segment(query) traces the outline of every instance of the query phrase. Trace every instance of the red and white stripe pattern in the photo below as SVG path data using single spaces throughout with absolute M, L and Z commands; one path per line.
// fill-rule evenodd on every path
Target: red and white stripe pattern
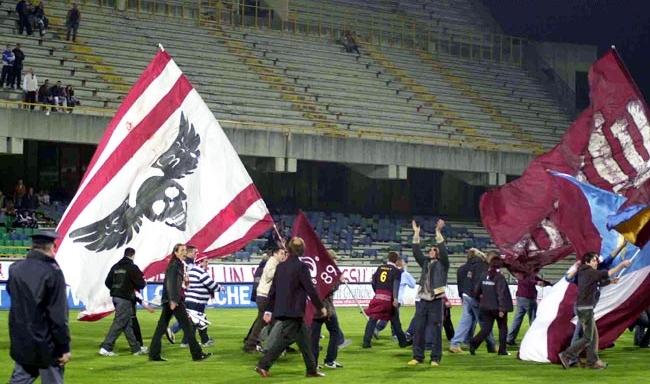
M 112 309 L 104 279 L 111 266 L 121 258 L 126 246 L 136 249 L 135 261 L 149 278 L 164 271 L 166 259 L 175 243 L 190 243 L 209 257 L 217 257 L 234 252 L 272 226 L 272 220 L 265 204 L 231 144 L 213 114 L 176 64 L 166 52 L 160 50 L 135 84 L 107 127 L 78 190 L 57 228 L 61 237 L 57 257 L 69 285 L 86 306 L 88 319 Z M 87 249 L 82 242 L 74 242 L 70 235 L 74 230 L 105 218 L 128 197 L 130 205 L 135 205 L 135 197 L 142 182 L 158 170 L 152 166 L 158 157 L 170 147 L 178 135 L 182 113 L 200 137 L 200 160 L 193 172 L 175 181 L 182 186 L 186 195 L 186 225 L 184 231 L 161 222 L 144 219 L 134 238 L 122 247 L 97 252 Z

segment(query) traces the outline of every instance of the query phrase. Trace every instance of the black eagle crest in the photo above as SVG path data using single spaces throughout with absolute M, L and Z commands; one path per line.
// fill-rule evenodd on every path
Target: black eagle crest
M 174 143 L 150 166 L 161 170 L 164 175 L 149 177 L 141 184 L 137 192 L 135 207 L 129 204 L 130 195 L 111 213 L 106 217 L 96 222 L 72 231 L 70 236 L 76 242 L 86 243 L 85 247 L 90 250 L 98 252 L 118 248 L 130 242 L 139 231 L 144 217 L 153 222 L 162 221 L 169 226 L 184 231 L 186 226 L 187 212 L 187 196 L 183 187 L 176 181 L 188 175 L 192 174 L 197 167 L 200 157 L 200 137 L 183 113 L 181 114 L 179 131 Z

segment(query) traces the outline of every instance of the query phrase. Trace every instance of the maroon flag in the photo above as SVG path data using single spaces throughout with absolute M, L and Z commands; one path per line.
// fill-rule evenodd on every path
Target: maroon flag
M 533 160 L 522 176 L 515 181 L 487 192 L 481 198 L 480 207 L 483 224 L 490 233 L 494 242 L 507 256 L 509 262 L 514 269 L 530 270 L 555 262 L 572 252 L 574 248 L 564 235 L 570 228 L 583 225 L 585 217 L 571 213 L 572 201 L 577 201 L 576 190 L 559 189 L 557 181 L 546 170 L 552 170 L 569 174 L 600 188 L 629 196 L 650 177 L 650 135 L 645 102 L 617 53 L 612 49 L 592 65 L 589 75 L 591 105 L 579 116 L 563 136 L 559 144 L 550 151 Z
M 299 211 L 294 222 L 292 230 L 292 236 L 296 236 L 302 238 L 305 244 L 305 251 L 304 255 L 301 259 L 309 268 L 312 280 L 321 299 L 327 297 L 338 285 L 340 280 L 341 272 L 330 256 L 325 247 L 302 211 Z M 305 314 L 305 321 L 310 325 L 314 315 L 314 309 L 312 305 L 308 303 Z

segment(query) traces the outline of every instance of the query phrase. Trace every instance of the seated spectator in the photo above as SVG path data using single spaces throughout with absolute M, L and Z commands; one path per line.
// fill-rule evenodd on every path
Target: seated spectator
M 37 101 L 38 81 L 36 75 L 34 75 L 33 71 L 34 70 L 30 68 L 23 78 L 23 82 L 22 87 L 24 91 L 24 102 L 31 104 L 29 109 L 34 110 L 34 105 Z M 26 104 L 24 107 L 27 108 Z
M 28 191 L 25 197 L 24 198 L 24 202 L 23 207 L 26 209 L 34 210 L 38 208 L 39 206 L 39 201 L 38 196 L 34 193 L 34 189 L 33 187 L 29 187 Z
M 355 39 L 350 31 L 346 31 L 343 40 L 343 44 L 346 50 L 346 52 L 350 53 L 354 51 L 355 52 L 360 55 L 360 52 L 358 48 L 358 45 Z
M 18 179 L 14 191 L 14 203 L 17 209 L 18 208 L 22 208 L 22 205 L 24 201 L 24 197 L 26 193 L 26 189 L 22 179 Z
M 45 15 L 43 2 L 41 0 L 35 7 L 33 11 L 33 15 L 36 29 L 38 28 L 40 36 L 43 37 L 45 32 L 48 27 L 49 21 Z
M 51 102 L 55 107 L 64 106 L 64 111 L 67 106 L 67 100 L 61 81 L 57 81 L 55 85 L 50 88 L 50 92 Z M 53 112 L 54 111 L 60 110 L 56 108 L 52 108 Z
M 39 205 L 50 205 L 50 198 L 49 194 L 47 190 L 42 190 L 38 195 Z
M 74 88 L 69 83 L 65 88 L 65 95 L 66 93 L 68 111 L 71 114 L 74 107 L 80 105 L 80 101 L 74 96 Z
M 51 104 L 52 100 L 50 92 L 49 81 L 47 78 L 38 90 L 38 95 L 37 93 L 38 101 L 41 104 Z M 49 109 L 43 105 L 42 110 L 46 110 L 46 114 L 49 115 Z
M 0 189 L 0 209 L 4 209 L 5 205 L 6 198 L 2 191 Z

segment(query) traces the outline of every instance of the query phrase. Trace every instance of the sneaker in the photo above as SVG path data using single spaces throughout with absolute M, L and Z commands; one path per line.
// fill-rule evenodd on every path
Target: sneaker
M 601 360 L 597 360 L 593 365 L 588 365 L 588 368 L 599 370 L 606 369 L 608 366 L 609 365 L 605 362 Z
M 186 343 L 181 343 L 179 346 L 182 348 L 187 348 L 188 346 L 188 344 Z
M 324 366 L 331 369 L 342 368 L 344 366 L 336 361 L 332 361 L 334 362 L 326 362 L 325 361 Z
M 352 344 L 352 340 L 350 339 L 345 339 L 342 343 L 338 345 L 338 349 L 343 349 Z
M 319 371 L 315 371 L 317 372 L 307 373 L 306 372 L 306 377 L 323 377 L 327 376 L 323 373 Z
M 430 364 L 431 367 L 439 367 L 440 363 L 436 361 L 431 361 Z
M 194 358 L 193 357 L 193 361 L 200 361 L 204 360 L 208 358 L 213 354 L 208 352 L 209 353 L 202 352 L 198 357 Z
M 134 356 L 148 355 L 148 348 L 143 346 L 144 347 L 141 347 L 139 351 L 133 353 Z
M 570 361 L 563 351 L 557 355 L 564 369 L 569 369 L 572 365 Z
M 373 347 L 369 344 L 363 344 L 362 347 L 364 349 L 369 349 Z
M 474 348 L 470 343 L 469 352 L 471 355 L 475 355 L 476 348 Z
M 423 362 L 416 360 L 418 359 L 413 359 L 408 362 L 407 361 L 407 366 L 416 366 L 422 363 Z
M 261 345 L 257 345 L 256 348 L 257 352 L 262 353 L 266 353 L 266 351 Z
M 172 331 L 171 328 L 167 328 L 166 331 L 166 336 L 168 340 L 171 344 L 174 344 L 175 342 L 175 335 Z
M 450 346 L 449 348 L 449 352 L 454 353 L 462 353 L 463 351 L 460 346 Z
M 505 351 L 507 352 L 499 352 L 498 355 L 503 356 L 510 356 L 511 354 L 512 353 Z
M 216 342 L 212 339 L 210 339 L 206 342 L 201 344 L 202 347 L 209 347 L 214 345 L 215 343 Z
M 375 328 L 373 331 L 373 337 L 378 340 L 379 338 L 379 331 Z
M 110 357 L 114 357 L 118 355 L 112 351 L 109 351 L 102 347 L 103 348 L 100 348 L 99 353 L 101 356 Z
M 255 367 L 255 371 L 263 378 L 270 377 L 270 374 L 268 370 L 263 369 L 259 367 Z

